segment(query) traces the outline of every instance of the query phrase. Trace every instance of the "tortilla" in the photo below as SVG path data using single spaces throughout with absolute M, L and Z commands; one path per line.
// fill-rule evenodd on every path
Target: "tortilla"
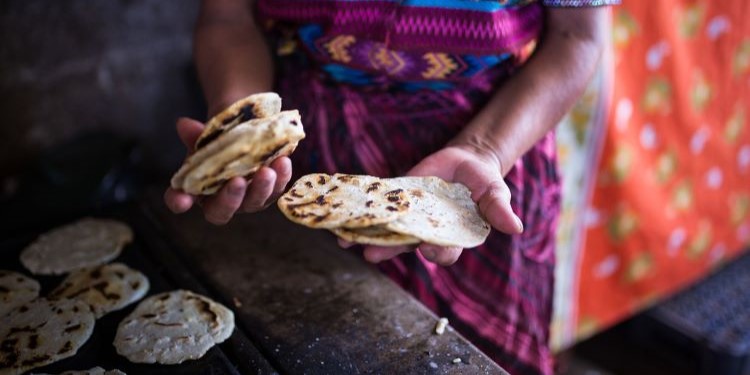
M 40 284 L 36 281 L 22 274 L 5 270 L 0 270 L 0 318 L 17 307 L 26 303 L 38 297 L 40 289 Z
M 201 195 L 213 194 L 221 188 L 226 181 L 234 177 L 251 177 L 258 169 L 269 164 L 279 157 L 290 155 L 296 148 L 300 140 L 304 139 L 305 135 L 298 110 L 284 111 L 269 117 L 251 120 L 237 126 L 222 134 L 218 138 L 189 157 L 171 180 L 171 186 L 190 194 Z
M 382 179 L 369 176 L 338 174 L 331 176 L 324 174 L 310 174 L 299 179 L 293 185 L 277 202 L 279 208 L 289 220 L 313 228 L 358 228 L 387 223 L 405 214 L 409 208 L 409 200 L 403 189 L 395 188 L 389 185 Z
M 214 140 L 222 133 L 227 131 L 237 125 L 256 118 L 262 118 L 271 116 L 280 112 L 281 106 L 281 99 L 278 94 L 271 92 L 251 95 L 237 101 L 224 110 L 213 117 L 207 122 L 205 127 L 195 144 L 195 150 L 200 149 Z
M 408 215 L 404 215 L 384 225 L 388 230 L 416 237 L 427 243 L 443 246 L 469 248 L 481 245 L 490 233 L 491 227 L 482 217 L 475 202 L 471 198 L 471 193 L 467 187 L 458 183 L 449 183 L 437 177 L 401 177 L 392 179 L 389 184 L 407 191 L 412 202 Z
M 72 300 L 65 300 L 51 301 L 41 298 L 20 306 L 4 317 L 0 330 L 0 375 L 16 375 L 31 369 L 43 366 L 74 355 L 78 350 L 89 338 L 93 331 L 95 319 L 93 314 L 84 302 Z
M 103 368 L 98 366 L 87 370 L 78 370 L 66 371 L 58 375 L 127 375 L 121 371 L 116 369 L 110 370 L 106 370 Z M 37 375 L 49 375 L 47 374 L 34 374 Z
M 54 290 L 50 294 L 47 298 L 54 299 L 66 298 L 79 300 L 90 306 L 97 319 L 110 312 L 121 309 L 141 299 L 147 292 L 149 288 L 149 282 L 145 275 L 138 271 L 132 269 L 121 263 L 114 263 L 98 267 L 78 270 L 72 273 Z
M 419 238 L 391 231 L 387 229 L 382 225 L 378 225 L 362 228 L 335 228 L 329 229 L 336 235 L 346 241 L 362 244 L 382 246 L 396 246 L 417 244 L 421 242 Z
M 231 334 L 234 328 L 234 315 L 232 311 L 206 297 L 184 290 L 178 290 L 152 296 L 141 302 L 132 313 L 120 323 L 114 342 L 117 352 L 132 362 L 145 363 L 177 364 L 187 360 L 200 358 L 213 346 L 226 340 Z
M 105 219 L 85 218 L 75 222 L 55 229 L 42 235 L 22 251 L 20 258 L 22 264 L 34 274 L 51 275 L 60 275 L 81 268 L 97 266 L 108 262 L 119 256 L 124 246 L 133 240 L 133 234 L 130 228 L 124 223 L 115 220 Z
M 392 246 L 424 242 L 441 246 L 461 247 L 465 248 L 478 246 L 485 241 L 491 230 L 490 226 L 480 215 L 477 205 L 472 201 L 470 190 L 460 183 L 449 183 L 437 177 L 406 177 L 385 179 L 369 176 L 312 174 L 300 178 L 278 201 L 279 208 L 290 221 L 310 227 L 329 229 L 344 240 L 365 244 Z

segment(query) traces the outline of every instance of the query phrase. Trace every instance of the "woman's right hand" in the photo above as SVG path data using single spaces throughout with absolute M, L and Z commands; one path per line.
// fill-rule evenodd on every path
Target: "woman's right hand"
M 182 213 L 187 211 L 197 202 L 202 209 L 206 220 L 215 225 L 222 225 L 228 223 L 237 212 L 257 212 L 272 204 L 283 192 L 291 178 L 292 172 L 291 160 L 287 157 L 279 157 L 268 166 L 260 168 L 249 182 L 241 177 L 236 177 L 230 180 L 215 194 L 208 196 L 195 196 L 169 187 L 164 194 L 164 202 L 173 213 Z M 205 126 L 198 121 L 187 118 L 179 118 L 176 125 L 178 135 L 187 148 L 189 154 L 193 152 L 195 142 Z

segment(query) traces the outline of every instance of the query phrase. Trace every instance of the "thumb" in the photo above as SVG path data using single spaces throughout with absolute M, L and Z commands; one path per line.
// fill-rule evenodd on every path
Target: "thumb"
M 201 134 L 205 126 L 200 122 L 190 118 L 182 117 L 177 120 L 176 127 L 178 135 L 183 143 L 188 149 L 191 153 L 194 149 L 194 146 L 197 139 Z
M 523 232 L 523 224 L 519 217 L 513 212 L 511 204 L 511 192 L 507 185 L 502 181 L 497 181 L 490 184 L 482 194 L 477 202 L 480 211 L 493 228 L 504 233 L 515 234 L 519 234 Z
M 511 204 L 511 193 L 499 170 L 490 167 L 482 163 L 468 161 L 461 164 L 456 171 L 456 180 L 467 186 L 471 192 L 471 197 L 477 204 L 481 213 L 494 229 L 506 233 L 515 234 L 523 232 L 523 226 L 519 217 L 513 212 Z

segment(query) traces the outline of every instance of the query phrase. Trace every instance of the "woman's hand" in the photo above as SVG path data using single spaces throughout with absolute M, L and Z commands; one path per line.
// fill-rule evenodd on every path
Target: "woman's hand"
M 195 196 L 169 187 L 164 194 L 164 200 L 168 208 L 175 213 L 182 213 L 187 211 L 197 202 L 202 207 L 206 220 L 217 225 L 227 224 L 236 212 L 256 212 L 262 210 L 278 198 L 283 192 L 291 177 L 292 171 L 291 160 L 287 157 L 280 157 L 272 162 L 269 166 L 260 168 L 255 174 L 250 182 L 241 177 L 237 177 L 230 180 L 216 193 L 210 196 Z M 176 125 L 178 135 L 187 148 L 189 153 L 193 152 L 193 145 L 205 126 L 198 121 L 186 118 L 179 118 Z
M 453 145 L 442 149 L 424 159 L 410 170 L 406 175 L 415 176 L 438 176 L 447 181 L 461 183 L 468 187 L 471 192 L 471 197 L 478 205 L 481 213 L 484 217 L 496 230 L 511 234 L 520 233 L 524 230 L 521 221 L 513 212 L 510 204 L 511 198 L 510 191 L 503 178 L 503 172 L 498 158 L 492 153 L 479 151 L 475 148 Z M 449 265 L 456 262 L 463 249 L 454 247 L 444 247 L 423 243 L 416 247 L 423 257 L 430 261 L 442 265 Z M 366 260 L 375 263 L 392 258 L 402 253 L 412 251 L 415 247 L 405 246 L 388 247 L 372 246 L 365 246 L 364 255 Z M 340 240 L 342 247 L 347 247 L 352 244 Z

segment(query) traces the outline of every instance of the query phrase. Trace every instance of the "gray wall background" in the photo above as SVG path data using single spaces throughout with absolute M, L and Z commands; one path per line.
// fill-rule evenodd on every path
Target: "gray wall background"
M 109 130 L 125 137 L 133 137 L 142 142 L 145 156 L 152 166 L 167 171 L 176 166 L 185 155 L 174 130 L 174 120 L 183 115 L 202 118 L 204 106 L 191 61 L 192 30 L 198 8 L 198 0 L 0 0 L 0 111 L 3 123 L 0 127 L 0 176 L 9 176 L 45 149 L 88 131 Z

